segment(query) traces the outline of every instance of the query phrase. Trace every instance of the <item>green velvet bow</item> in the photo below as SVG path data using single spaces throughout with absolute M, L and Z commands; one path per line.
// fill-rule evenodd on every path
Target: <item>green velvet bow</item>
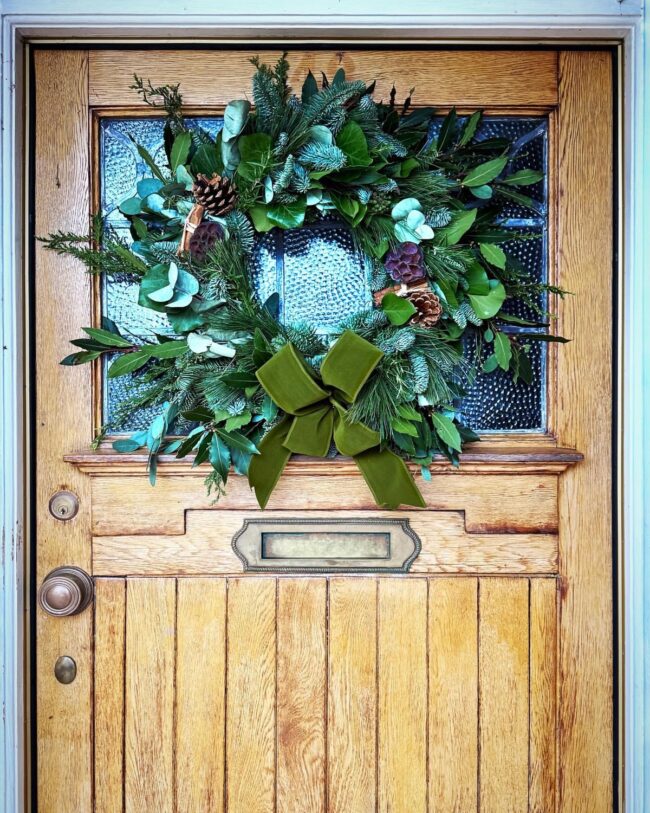
M 347 419 L 347 406 L 353 403 L 383 355 L 381 350 L 351 331 L 345 331 L 321 363 L 321 383 L 317 381 L 301 355 L 292 344 L 287 344 L 257 371 L 257 378 L 268 395 L 286 415 L 264 438 L 259 446 L 260 454 L 252 457 L 248 474 L 250 484 L 255 490 L 258 503 L 264 508 L 292 453 L 321 457 L 326 457 L 333 440 L 340 454 L 354 458 L 369 487 L 378 506 L 392 509 L 402 504 L 424 507 L 425 503 L 404 461 L 389 450 L 380 450 L 380 435 L 360 422 L 352 423 Z

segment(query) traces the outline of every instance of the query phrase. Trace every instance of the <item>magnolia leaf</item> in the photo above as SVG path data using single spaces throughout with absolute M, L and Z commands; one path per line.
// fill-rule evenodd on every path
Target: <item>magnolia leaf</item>
M 124 348 L 132 346 L 132 342 L 108 330 L 98 328 L 87 327 L 83 328 L 85 333 L 100 344 L 109 347 L 120 347 Z
M 502 248 L 495 244 L 490 244 L 482 243 L 478 246 L 483 257 L 492 265 L 499 269 L 504 270 L 506 266 L 506 255 Z
M 187 342 L 184 340 L 171 340 L 158 345 L 148 345 L 146 348 L 150 356 L 160 359 L 176 358 L 187 352 Z
M 530 169 L 522 169 L 512 174 L 501 181 L 502 183 L 515 186 L 526 186 L 535 184 L 542 180 L 544 176 L 542 172 Z
M 185 131 L 178 134 L 174 140 L 170 156 L 170 168 L 174 174 L 180 165 L 184 165 L 188 158 L 190 149 L 192 142 L 191 132 Z
M 306 104 L 314 95 L 318 93 L 318 86 L 315 78 L 310 69 L 303 84 L 301 94 L 301 99 L 303 104 Z
M 107 374 L 108 378 L 115 378 L 133 372 L 143 366 L 149 359 L 149 353 L 141 350 L 118 356 L 115 360 L 110 363 Z
M 418 432 L 415 426 L 407 420 L 395 417 L 391 421 L 391 428 L 395 431 L 409 436 L 416 437 L 418 436 Z
M 460 147 L 466 146 L 471 141 L 475 134 L 482 115 L 482 111 L 475 111 L 467 120 L 464 125 L 461 137 L 459 140 L 458 145 Z
M 457 115 L 455 107 L 453 107 L 444 120 L 441 126 L 436 145 L 438 152 L 442 152 L 452 140 L 455 133 L 457 120 Z
M 260 454 L 260 453 L 256 446 L 251 440 L 241 433 L 237 431 L 228 432 L 218 427 L 216 429 L 217 434 L 224 440 L 229 447 L 253 454 Z
M 410 301 L 391 292 L 385 295 L 381 302 L 381 306 L 389 321 L 394 325 L 401 325 L 405 323 L 417 312 L 415 307 Z
M 502 370 L 507 371 L 509 367 L 512 356 L 512 346 L 509 338 L 503 333 L 500 332 L 495 335 L 494 342 L 494 356 L 495 354 L 499 366 Z
M 460 452 L 462 447 L 461 437 L 457 428 L 453 421 L 444 414 L 433 412 L 432 419 L 436 432 L 441 440 L 448 446 L 455 450 Z
M 487 184 L 498 176 L 504 169 L 508 161 L 507 156 L 493 159 L 474 168 L 466 175 L 462 183 L 467 187 L 478 187 Z
M 472 226 L 477 216 L 476 208 L 459 211 L 454 217 L 451 223 L 447 226 L 437 230 L 437 240 L 443 245 L 449 246 L 457 244 L 464 235 Z

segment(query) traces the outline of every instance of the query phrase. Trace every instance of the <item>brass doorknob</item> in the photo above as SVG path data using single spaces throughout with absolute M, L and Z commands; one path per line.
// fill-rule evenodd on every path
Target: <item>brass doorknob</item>
M 70 566 L 57 568 L 46 576 L 38 592 L 38 599 L 40 607 L 47 613 L 53 616 L 63 617 L 79 614 L 89 605 L 93 597 L 93 582 L 91 577 L 82 569 Z

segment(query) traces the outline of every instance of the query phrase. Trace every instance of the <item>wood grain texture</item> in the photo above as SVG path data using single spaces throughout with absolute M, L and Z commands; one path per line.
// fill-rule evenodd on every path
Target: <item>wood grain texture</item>
M 377 664 L 377 585 L 375 579 L 330 578 L 329 593 L 328 722 L 328 791 L 329 813 L 375 813 L 377 756 L 376 750 L 377 698 L 376 668 Z
M 125 741 L 125 813 L 174 813 L 174 690 L 176 585 L 174 579 L 134 579 L 127 582 Z
M 94 751 L 95 813 L 123 813 L 124 807 L 123 788 L 124 764 L 124 695 L 125 663 L 126 583 L 124 579 L 97 579 L 95 585 L 94 690 Z
M 593 813 L 611 811 L 613 802 L 612 621 L 612 467 L 611 434 L 612 406 L 613 140 L 612 55 L 605 52 L 562 52 L 560 56 L 559 158 L 558 231 L 560 284 L 575 294 L 561 304 L 558 331 L 573 339 L 558 355 L 558 441 L 581 449 L 586 459 L 561 479 L 559 490 L 561 526 L 560 537 L 561 606 L 559 719 L 560 725 L 559 809 L 567 813 L 587 808 Z
M 34 416 L 36 469 L 35 526 L 38 542 L 33 571 L 38 585 L 49 571 L 61 565 L 75 565 L 91 571 L 90 520 L 90 482 L 62 460 L 65 453 L 88 445 L 92 437 L 91 369 L 62 368 L 58 361 L 69 352 L 68 338 L 90 322 L 90 279 L 79 262 L 52 254 L 37 242 L 35 246 L 35 279 L 30 283 L 37 302 L 34 342 L 28 355 L 35 362 L 35 378 L 38 382 Z M 35 610 L 38 646 L 35 677 L 37 685 L 36 734 L 39 809 L 45 813 L 74 813 L 92 808 L 92 740 L 91 717 L 92 677 L 92 610 L 62 621 Z M 85 231 L 88 226 L 88 52 L 81 50 L 70 52 L 44 50 L 34 54 L 36 119 L 35 124 L 35 235 L 44 235 L 57 230 Z M 52 495 L 63 488 L 78 495 L 82 509 L 74 520 L 64 523 L 51 517 L 47 506 Z M 53 675 L 54 663 L 62 653 L 74 658 L 79 670 L 74 684 L 60 685 Z
M 259 511 L 190 510 L 186 514 L 186 532 L 182 535 L 151 535 L 99 536 L 93 538 L 93 565 L 96 573 L 103 575 L 196 575 L 241 573 L 243 566 L 232 547 L 232 538 L 242 527 L 245 520 L 265 515 Z M 399 518 L 408 518 L 412 529 L 422 541 L 422 552 L 412 565 L 411 572 L 419 574 L 434 573 L 555 573 L 557 569 L 557 536 L 543 533 L 467 534 L 462 513 L 437 511 L 419 512 L 403 511 Z M 364 518 L 364 512 L 357 511 L 315 512 L 305 510 L 281 512 L 283 518 L 347 518 L 356 521 Z M 391 512 L 376 510 L 368 513 L 369 517 L 390 519 L 395 517 Z
M 174 813 L 209 813 L 222 810 L 224 802 L 225 741 L 226 581 L 221 579 L 179 579 L 177 589 L 177 639 L 175 701 L 176 705 L 175 744 L 176 754 L 175 761 L 176 805 Z
M 277 809 L 287 813 L 325 813 L 326 807 L 326 745 L 327 615 L 327 583 L 325 579 L 291 579 L 278 580 L 277 626 Z
M 339 67 L 344 67 L 349 79 L 377 80 L 376 99 L 387 99 L 394 83 L 398 89 L 398 98 L 405 98 L 416 81 L 416 104 L 432 104 L 440 107 L 459 105 L 473 107 L 551 105 L 557 102 L 557 55 L 551 51 L 504 51 L 424 49 L 417 52 L 405 50 L 371 50 L 350 48 L 343 50 L 300 50 L 290 55 L 291 68 L 289 79 L 298 94 L 309 69 L 318 77 L 322 69 L 331 78 Z M 179 50 L 91 51 L 90 99 L 92 107 L 119 106 L 141 107 L 134 91 L 129 90 L 134 72 L 150 79 L 155 84 L 174 84 L 183 76 L 182 90 L 185 103 L 190 106 L 221 108 L 232 99 L 250 97 L 250 85 L 253 69 L 249 60 L 259 53 L 266 62 L 275 62 L 281 53 L 262 49 L 252 51 L 212 50 L 192 51 L 191 56 Z M 187 73 L 188 58 L 202 69 Z
M 231 579 L 228 586 L 227 678 L 228 684 L 226 718 L 226 807 L 229 813 L 274 813 L 275 796 L 276 726 L 276 580 L 268 578 Z
M 463 512 L 465 529 L 471 533 L 555 533 L 557 529 L 557 475 L 500 474 L 491 477 L 462 470 L 458 475 L 434 474 L 429 484 L 418 476 L 417 481 L 430 510 Z M 117 473 L 92 477 L 93 511 L 93 534 L 97 536 L 145 534 L 181 534 L 185 532 L 186 511 L 215 509 L 213 502 L 202 487 L 204 474 L 159 476 L 155 490 L 150 487 L 144 468 L 139 475 L 127 476 Z M 342 474 L 340 470 L 319 472 L 308 475 L 283 474 L 274 492 L 272 510 L 296 510 L 296 493 L 301 495 L 301 507 L 305 510 L 330 510 L 334 507 L 343 510 L 376 512 L 377 508 L 358 470 Z M 245 478 L 234 477 L 229 479 L 227 495 L 218 502 L 218 511 L 258 511 L 258 506 Z M 508 500 L 494 500 L 495 489 L 508 495 Z M 327 478 L 328 488 L 323 490 L 323 478 Z M 113 510 L 116 503 L 121 506 L 120 512 Z M 408 515 L 419 513 L 411 509 Z
M 427 805 L 427 580 L 379 579 L 378 609 L 378 812 L 389 813 L 404 811 L 411 813 L 425 813 Z
M 428 810 L 432 813 L 443 811 L 454 813 L 476 810 L 477 804 L 478 741 L 477 736 L 478 701 L 477 596 L 478 581 L 472 578 L 462 579 L 435 578 L 429 580 L 428 655 L 429 663 L 428 713 L 429 741 L 428 772 L 430 793 Z
M 528 795 L 529 687 L 528 682 L 529 654 L 529 585 L 527 579 L 486 579 L 480 579 L 479 590 L 479 809 L 482 813 L 517 813 L 528 809 Z
M 557 583 L 556 579 L 532 579 L 530 583 L 530 761 L 529 772 L 529 813 L 552 813 L 556 808 L 556 763 L 557 759 L 556 734 L 557 650 L 557 604 L 558 600 Z

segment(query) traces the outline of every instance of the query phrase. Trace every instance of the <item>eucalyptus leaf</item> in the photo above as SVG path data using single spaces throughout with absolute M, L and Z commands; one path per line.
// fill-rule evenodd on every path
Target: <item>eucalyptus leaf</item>
M 224 114 L 222 134 L 223 142 L 229 142 L 236 138 L 241 134 L 247 122 L 251 107 L 250 101 L 245 100 L 236 100 L 230 102 L 226 107 Z

